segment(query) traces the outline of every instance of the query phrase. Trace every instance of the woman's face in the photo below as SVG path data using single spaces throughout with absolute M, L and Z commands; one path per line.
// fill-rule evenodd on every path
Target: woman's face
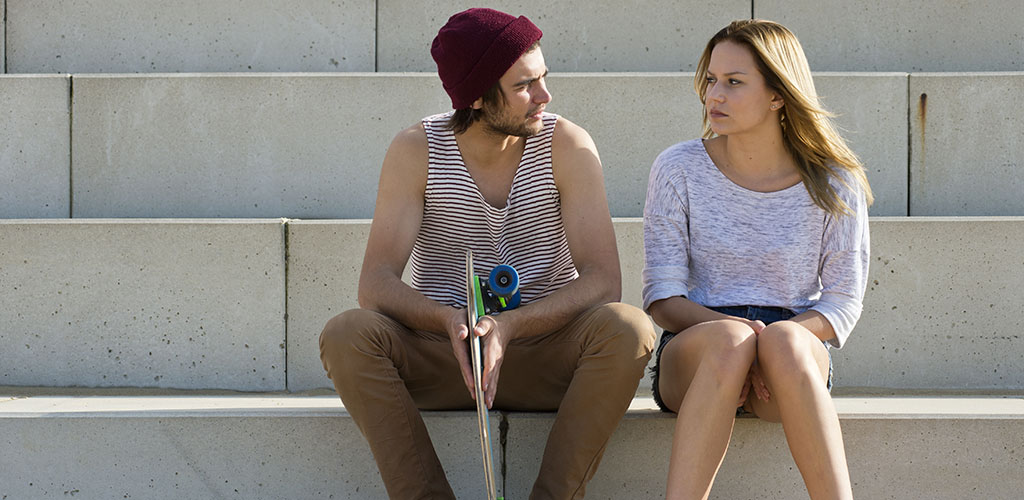
M 774 126 L 779 127 L 778 111 L 783 104 L 781 97 L 767 86 L 764 78 L 758 69 L 753 55 L 748 47 L 729 41 L 722 41 L 713 48 L 706 75 L 707 83 L 705 98 L 705 105 L 712 131 L 719 135 L 732 135 L 765 131 Z

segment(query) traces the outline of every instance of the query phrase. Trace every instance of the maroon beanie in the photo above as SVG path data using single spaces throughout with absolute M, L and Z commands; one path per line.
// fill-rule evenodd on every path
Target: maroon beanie
M 468 108 L 490 88 L 519 58 L 527 49 L 542 37 L 542 31 L 524 16 L 516 17 L 496 10 L 485 8 L 473 8 L 453 15 L 439 31 L 432 44 L 431 55 L 437 64 L 438 72 L 444 88 L 452 99 L 454 109 Z

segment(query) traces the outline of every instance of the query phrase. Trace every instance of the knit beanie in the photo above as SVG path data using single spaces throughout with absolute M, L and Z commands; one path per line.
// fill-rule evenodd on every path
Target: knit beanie
M 454 109 L 468 108 L 501 78 L 528 48 L 542 37 L 542 31 L 524 16 L 516 17 L 490 8 L 472 8 L 452 16 L 440 30 L 432 43 L 431 54 L 437 65 L 439 75 L 445 89 L 451 98 Z

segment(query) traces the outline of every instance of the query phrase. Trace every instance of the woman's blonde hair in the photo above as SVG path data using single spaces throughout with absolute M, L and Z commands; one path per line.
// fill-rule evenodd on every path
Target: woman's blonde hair
M 862 164 L 837 131 L 831 119 L 834 115 L 823 108 L 816 93 L 809 66 L 801 46 L 795 35 L 782 25 L 771 21 L 746 19 L 734 21 L 710 39 L 699 61 L 694 82 L 695 90 L 704 104 L 708 86 L 706 75 L 714 46 L 726 40 L 749 48 L 768 87 L 780 95 L 784 101 L 780 116 L 785 146 L 796 161 L 802 180 L 814 203 L 830 214 L 851 214 L 851 209 L 839 196 L 829 181 L 831 176 L 848 187 L 853 188 L 836 169 L 845 170 L 864 192 L 868 204 L 873 203 L 873 196 Z M 710 139 L 713 135 L 705 106 L 703 112 L 703 137 Z

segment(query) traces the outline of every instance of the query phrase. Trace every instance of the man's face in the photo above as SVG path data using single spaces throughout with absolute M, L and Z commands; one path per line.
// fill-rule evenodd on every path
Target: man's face
M 545 77 L 548 71 L 541 50 L 538 48 L 524 54 L 506 72 L 498 82 L 504 94 L 504 105 L 494 106 L 482 106 L 484 111 L 483 123 L 488 130 L 497 134 L 524 137 L 528 137 L 538 134 L 543 128 L 541 115 L 551 97 L 546 87 Z

